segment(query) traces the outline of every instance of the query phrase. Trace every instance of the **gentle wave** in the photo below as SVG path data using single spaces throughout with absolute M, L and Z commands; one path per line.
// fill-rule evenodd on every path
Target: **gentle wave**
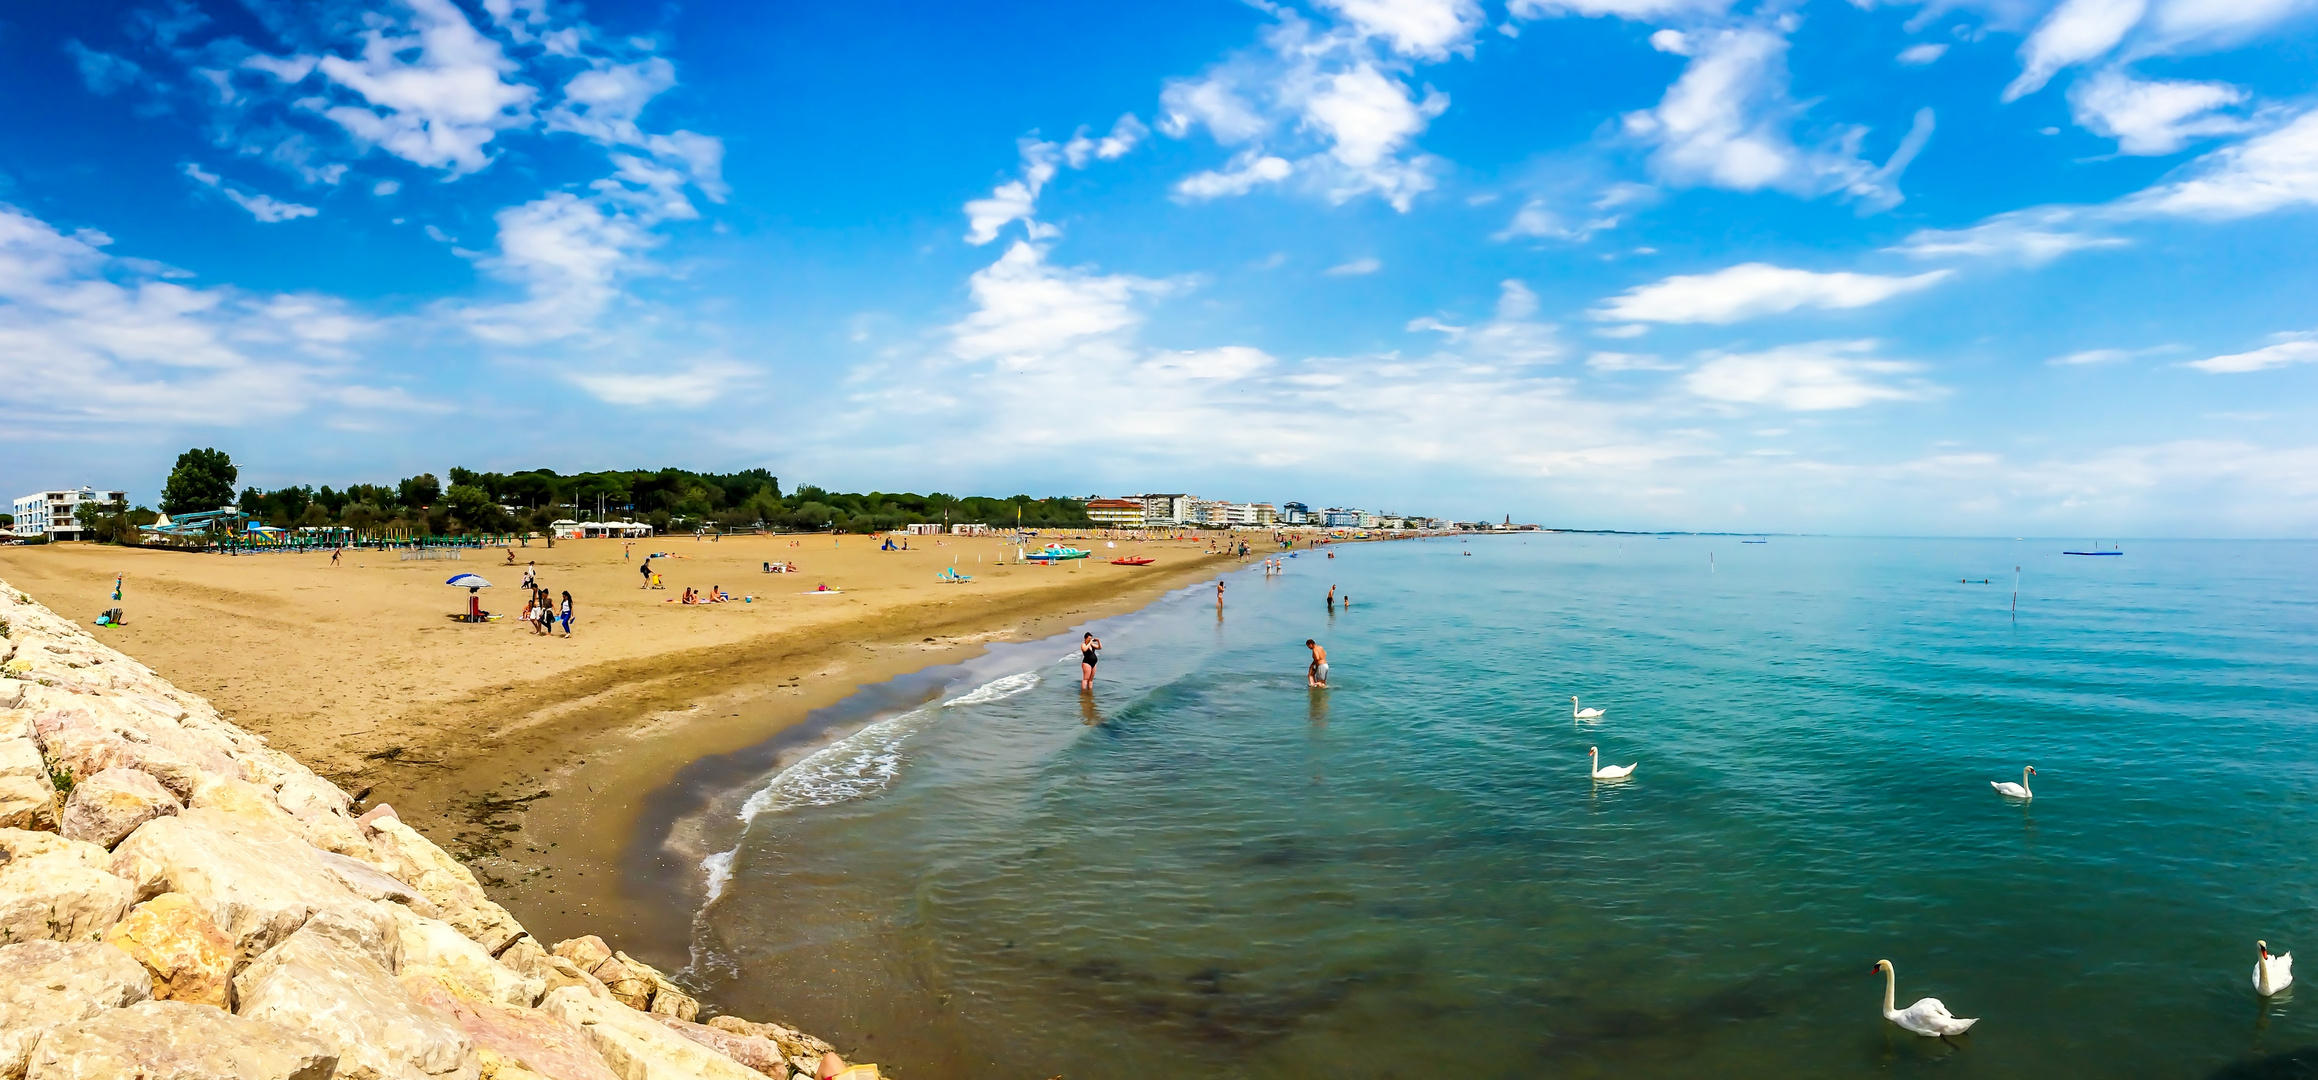
M 1025 672 L 996 679 L 961 696 L 943 703 L 944 707 L 965 706 L 989 703 L 1018 695 L 1035 687 L 1041 680 L 1040 676 L 1034 673 Z

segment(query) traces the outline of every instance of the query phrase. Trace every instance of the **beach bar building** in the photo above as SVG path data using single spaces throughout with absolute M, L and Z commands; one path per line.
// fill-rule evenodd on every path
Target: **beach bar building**
M 653 527 L 648 523 L 621 521 L 617 522 L 603 521 L 580 522 L 569 519 L 560 519 L 551 523 L 551 534 L 558 539 L 595 538 L 640 538 L 653 536 Z
M 1146 525 L 1146 505 L 1141 499 L 1123 498 L 1099 498 L 1088 500 L 1085 505 L 1088 518 L 1100 527 L 1139 529 Z

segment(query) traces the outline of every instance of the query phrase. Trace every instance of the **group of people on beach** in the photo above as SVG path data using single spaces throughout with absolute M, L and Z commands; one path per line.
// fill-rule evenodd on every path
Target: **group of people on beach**
M 535 562 L 524 565 L 523 585 L 529 596 L 521 615 L 521 623 L 530 626 L 534 636 L 548 636 L 554 633 L 560 621 L 562 637 L 571 638 L 574 617 L 573 598 L 568 590 L 562 591 L 559 602 L 551 590 L 541 585 Z

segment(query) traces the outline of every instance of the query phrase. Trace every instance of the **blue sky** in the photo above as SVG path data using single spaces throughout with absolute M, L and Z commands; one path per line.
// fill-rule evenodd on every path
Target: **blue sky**
M 254 484 L 343 483 L 448 468 L 767 467 L 793 485 L 1043 494 L 1162 490 L 1587 526 L 1932 533 L 2308 536 L 2318 525 L 2318 146 L 2318 0 L 1989 0 L 1916 4 L 1702 0 L 1349 0 L 999 5 L 177 1 L 12 6 L 0 20 L 0 360 L 11 393 L 0 458 L 16 487 L 123 486 L 148 499 L 185 445 L 229 448 Z

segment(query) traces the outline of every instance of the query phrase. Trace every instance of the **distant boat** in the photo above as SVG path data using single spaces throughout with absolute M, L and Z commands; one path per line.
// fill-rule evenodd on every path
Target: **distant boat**
M 1153 564 L 1156 560 L 1151 557 L 1138 555 L 1118 558 L 1111 560 L 1112 565 L 1135 566 L 1145 566 Z
M 2064 550 L 2063 555 L 2082 556 L 2121 556 L 2121 549 L 2115 548 L 2108 550 L 2099 550 L 2097 543 L 2093 550 L 2086 551 Z

